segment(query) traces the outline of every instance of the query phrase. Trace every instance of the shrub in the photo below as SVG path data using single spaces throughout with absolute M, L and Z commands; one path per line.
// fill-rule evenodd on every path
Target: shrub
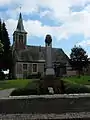
M 70 86 L 66 87 L 65 92 L 67 94 L 73 93 L 71 94 L 78 93 L 90 93 L 90 89 L 82 85 L 68 85 Z
M 20 88 L 15 90 L 9 95 L 14 96 L 19 96 L 32 95 L 38 95 L 49 94 L 49 93 L 48 89 L 40 89 L 40 92 L 39 89 L 34 89 L 28 88 L 30 89 L 26 88 Z
M 0 80 L 4 80 L 5 78 L 5 74 L 4 73 L 0 71 Z
M 22 88 L 20 89 L 21 88 L 14 90 L 11 94 L 11 96 L 16 96 L 29 95 L 36 95 L 37 94 L 37 90 L 35 89 L 30 89 Z

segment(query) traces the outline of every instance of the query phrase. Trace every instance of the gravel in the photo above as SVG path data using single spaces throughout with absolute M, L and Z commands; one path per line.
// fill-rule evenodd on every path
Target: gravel
M 86 119 L 84 120 L 89 119 L 90 119 L 90 112 L 85 113 L 87 112 L 82 112 L 80 113 L 72 113 L 58 114 L 0 114 L 0 120 L 31 120 L 35 119 L 33 120 L 37 119 L 35 120 L 40 119 L 57 119 L 62 120 L 66 119 L 67 120 L 72 119 L 76 119 L 74 120 L 79 119 Z
M 34 98 L 77 98 L 90 97 L 90 93 L 84 93 L 80 94 L 60 94 L 46 95 L 35 95 L 21 96 L 10 96 L 7 98 L 4 99 L 22 99 L 25 98 L 23 99 Z M 1 98 L 3 99 L 5 98 Z

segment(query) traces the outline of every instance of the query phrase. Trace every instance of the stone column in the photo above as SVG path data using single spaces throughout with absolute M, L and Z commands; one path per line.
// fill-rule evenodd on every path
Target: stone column
M 54 70 L 52 66 L 52 39 L 50 35 L 47 35 L 45 40 L 46 48 L 46 75 L 55 75 Z

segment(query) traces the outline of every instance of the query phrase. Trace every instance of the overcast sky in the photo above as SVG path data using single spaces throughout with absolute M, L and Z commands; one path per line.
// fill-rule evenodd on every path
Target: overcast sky
M 20 10 L 22 13 L 24 26 L 26 31 L 28 32 L 28 35 L 27 44 L 32 45 L 44 45 L 44 41 L 46 34 L 51 34 L 53 39 L 53 47 L 61 48 L 63 49 L 65 53 L 69 55 L 71 51 L 70 51 L 73 46 L 76 45 L 81 45 L 87 52 L 90 57 L 90 0 L 0 0 L 0 15 L 1 19 L 5 21 L 7 29 L 8 29 L 10 40 L 12 45 L 13 41 L 12 36 L 13 32 L 16 28 L 17 22 L 19 16 Z M 21 6 L 21 11 L 20 9 Z

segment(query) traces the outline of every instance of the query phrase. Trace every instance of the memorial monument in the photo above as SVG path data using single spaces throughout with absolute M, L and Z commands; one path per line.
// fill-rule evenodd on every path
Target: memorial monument
M 52 40 L 51 35 L 47 35 L 45 40 L 46 54 L 46 76 L 49 75 L 55 75 L 55 74 L 52 64 Z
M 46 92 L 47 94 L 49 90 L 49 93 L 57 94 L 62 93 L 64 93 L 63 89 L 64 85 L 63 87 L 63 81 L 59 80 L 61 78 L 57 78 L 55 75 L 55 73 L 52 62 L 52 53 L 53 55 L 52 50 L 52 39 L 51 35 L 47 34 L 49 35 L 46 35 L 45 41 L 45 45 L 46 49 L 45 47 L 46 51 L 46 59 L 45 63 L 47 63 L 45 65 L 46 69 L 45 73 L 44 73 L 42 78 L 41 76 L 40 82 L 39 86 L 40 84 L 40 91 L 44 91 L 44 94 Z

